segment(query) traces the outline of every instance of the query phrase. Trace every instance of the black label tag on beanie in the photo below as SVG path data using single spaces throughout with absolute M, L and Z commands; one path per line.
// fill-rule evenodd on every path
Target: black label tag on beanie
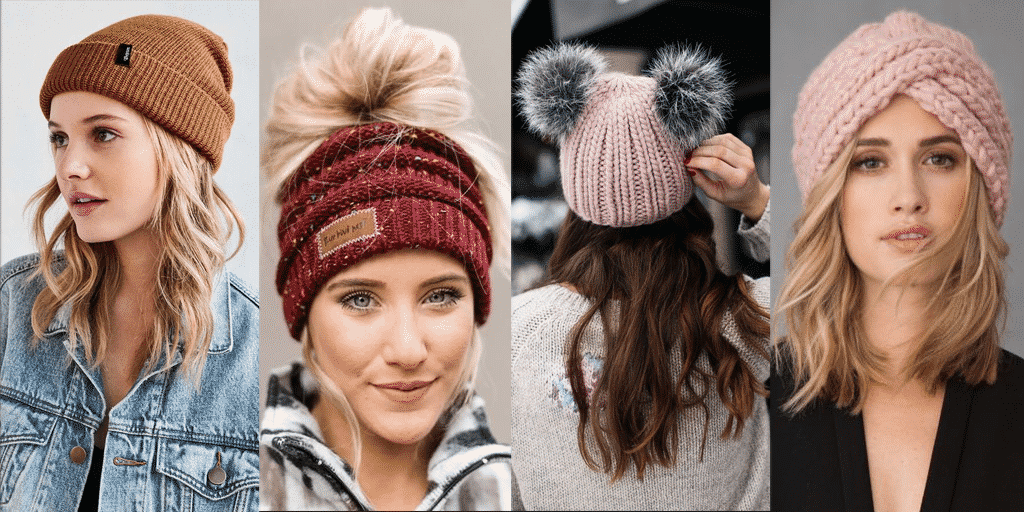
M 117 50 L 114 63 L 118 65 L 126 67 L 130 67 L 130 61 L 132 50 L 132 45 L 126 44 L 120 44 Z

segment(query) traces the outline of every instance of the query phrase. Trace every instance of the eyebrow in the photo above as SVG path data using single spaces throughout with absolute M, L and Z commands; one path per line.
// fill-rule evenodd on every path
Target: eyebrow
M 116 116 L 108 114 L 96 114 L 98 115 L 91 116 L 81 121 L 82 124 L 91 124 L 99 121 L 118 120 L 123 121 L 127 121 L 126 119 Z M 48 123 L 48 127 L 54 127 L 59 128 L 60 124 L 54 121 L 50 120 Z
M 351 279 L 343 279 L 332 282 L 327 285 L 326 290 L 329 291 L 340 288 L 361 287 L 378 289 L 385 288 L 386 284 L 382 281 L 370 279 L 353 278 Z M 450 273 L 435 277 L 421 283 L 420 287 L 427 287 L 446 282 L 455 281 L 462 282 L 469 285 L 469 278 L 455 273 Z
M 926 147 L 948 142 L 959 144 L 962 143 L 957 135 L 945 134 L 921 140 L 919 143 L 919 147 Z M 882 138 L 859 139 L 856 144 L 858 147 L 863 146 L 878 146 L 885 147 L 890 145 L 889 140 Z
M 329 283 L 326 289 L 328 291 L 339 288 L 358 287 L 375 288 L 377 289 L 386 287 L 382 281 L 366 279 L 352 278 L 354 279 L 342 279 Z

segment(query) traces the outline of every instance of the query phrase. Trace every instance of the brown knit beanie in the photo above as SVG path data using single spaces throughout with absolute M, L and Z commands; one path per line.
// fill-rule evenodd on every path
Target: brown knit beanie
M 277 288 L 282 297 L 285 316 L 292 336 L 298 340 L 306 323 L 311 303 L 323 285 L 340 271 L 376 255 L 408 248 L 429 250 L 449 255 L 464 265 L 473 287 L 476 323 L 483 325 L 489 313 L 491 292 L 489 274 L 492 250 L 488 220 L 475 166 L 462 148 L 439 132 L 384 122 L 340 128 L 306 159 L 281 191 L 282 209 L 278 230 L 281 253 L 277 271 Z
M 230 96 L 232 73 L 227 55 L 227 46 L 222 39 L 199 24 L 177 17 L 158 15 L 142 15 L 115 23 L 96 32 L 61 52 L 50 68 L 40 92 L 40 106 L 45 117 L 49 119 L 51 102 L 54 96 L 64 92 L 81 91 L 97 93 L 125 104 L 187 142 L 212 163 L 215 171 L 219 168 L 224 147 L 234 119 L 234 104 Z

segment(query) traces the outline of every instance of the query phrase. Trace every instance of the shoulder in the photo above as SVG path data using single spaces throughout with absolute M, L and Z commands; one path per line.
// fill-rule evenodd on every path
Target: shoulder
M 996 381 L 993 385 L 985 387 L 992 388 L 987 392 L 997 394 L 1014 403 L 1021 403 L 1021 397 L 1024 397 L 1024 359 L 1013 353 L 1003 349 L 1001 352 Z M 1024 409 L 1021 409 L 1022 416 L 1024 416 Z
M 253 290 L 240 278 L 232 272 L 226 272 L 227 284 L 231 294 L 232 301 L 248 306 L 255 307 L 258 311 L 259 305 L 259 293 Z
M 560 285 L 553 284 L 525 292 L 513 297 L 511 310 L 512 318 L 511 326 L 512 336 L 512 359 L 516 359 L 521 347 L 534 344 L 534 340 L 540 340 L 546 343 L 556 339 L 559 347 L 564 341 L 565 337 L 590 307 L 589 301 L 583 296 Z
M 9 280 L 21 274 L 32 271 L 39 265 L 40 256 L 37 252 L 33 254 L 25 255 L 11 260 L 4 264 L 0 268 L 0 285 L 4 284 Z
M 5 263 L 0 269 L 0 288 L 16 287 L 20 288 L 23 287 L 26 281 L 32 278 L 33 274 L 39 266 L 41 258 L 38 253 L 34 253 L 16 258 Z M 60 256 L 54 266 L 59 265 L 63 266 L 63 258 Z
M 525 292 L 512 298 L 512 314 L 513 334 L 519 328 L 527 328 L 551 319 L 562 319 L 566 317 L 577 318 L 585 312 L 590 306 L 589 301 L 583 296 L 560 285 L 553 284 Z
M 744 275 L 744 279 L 747 285 L 749 295 L 763 308 L 767 311 L 770 311 L 770 304 L 771 282 L 770 275 L 756 279 Z

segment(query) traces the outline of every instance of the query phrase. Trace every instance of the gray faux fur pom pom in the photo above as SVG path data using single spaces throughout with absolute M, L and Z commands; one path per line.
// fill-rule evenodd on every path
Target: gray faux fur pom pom
M 655 108 L 660 118 L 670 133 L 677 138 L 686 151 L 694 149 L 703 141 L 721 132 L 732 105 L 732 94 L 731 85 L 718 58 L 712 58 L 701 49 L 689 49 L 674 44 L 660 49 L 647 74 L 656 80 Z
M 544 137 L 558 141 L 570 133 L 586 106 L 588 91 L 597 76 L 606 69 L 606 61 L 594 48 L 578 45 L 558 44 L 538 51 L 528 56 L 521 68 L 517 81 L 517 96 L 530 129 Z

